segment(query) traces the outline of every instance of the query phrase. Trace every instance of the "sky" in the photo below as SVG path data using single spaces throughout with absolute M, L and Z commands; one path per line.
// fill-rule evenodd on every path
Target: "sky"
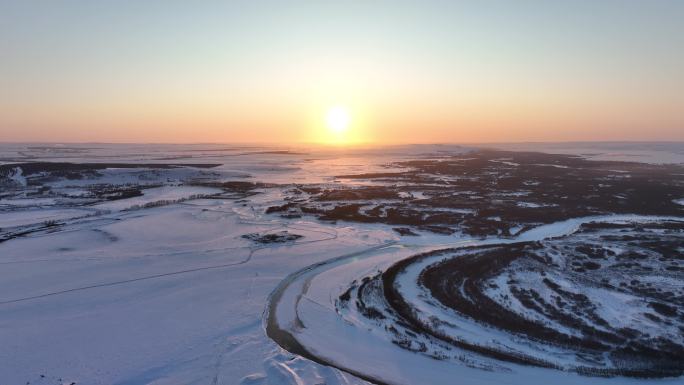
M 684 0 L 399 1 L 299 1 L 51 0 L 0 0 L 0 141 L 75 142 L 225 142 L 276 143 L 325 142 L 329 144 L 629 140 L 684 141 Z M 332 131 L 326 124 L 326 112 L 341 105 L 351 122 L 342 133 Z

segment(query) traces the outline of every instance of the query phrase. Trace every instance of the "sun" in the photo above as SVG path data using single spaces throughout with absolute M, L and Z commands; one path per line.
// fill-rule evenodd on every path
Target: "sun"
M 327 127 L 332 133 L 337 134 L 342 134 L 347 131 L 351 122 L 351 116 L 347 108 L 340 105 L 329 108 L 326 114 L 326 123 Z

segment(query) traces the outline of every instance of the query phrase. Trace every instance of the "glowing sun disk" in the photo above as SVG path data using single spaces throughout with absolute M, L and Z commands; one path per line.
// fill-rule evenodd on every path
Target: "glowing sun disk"
M 329 109 L 326 115 L 326 123 L 329 130 L 335 133 L 340 134 L 346 131 L 349 126 L 351 121 L 351 117 L 348 111 L 345 107 L 341 106 L 336 106 Z

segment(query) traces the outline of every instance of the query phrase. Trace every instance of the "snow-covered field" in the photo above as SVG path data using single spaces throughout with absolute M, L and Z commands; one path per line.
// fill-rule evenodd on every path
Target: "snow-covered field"
M 313 216 L 265 214 L 268 208 L 305 198 L 292 195 L 292 185 L 317 185 L 364 184 L 359 180 L 335 178 L 340 175 L 398 172 L 394 162 L 413 159 L 433 159 L 470 150 L 459 146 L 410 146 L 387 149 L 333 150 L 291 149 L 220 145 L 39 145 L 4 144 L 0 146 L 0 165 L 10 170 L 0 188 L 0 384 L 262 384 L 365 384 L 364 378 L 387 384 L 425 384 L 454 383 L 471 384 L 528 383 L 543 379 L 563 383 L 655 383 L 631 378 L 591 379 L 545 369 L 506 365 L 464 350 L 458 362 L 439 360 L 397 346 L 372 322 L 352 311 L 340 313 L 336 301 L 352 281 L 375 275 L 397 261 L 425 251 L 499 241 L 496 237 L 475 240 L 458 232 L 450 236 L 414 229 L 417 236 L 402 237 L 389 224 L 318 220 Z M 517 228 L 515 240 L 534 240 L 575 231 L 583 219 L 574 219 L 530 229 Z M 93 168 L 80 176 L 68 170 L 29 172 L 31 165 L 17 171 L 16 164 L 33 162 L 110 163 L 118 167 Z M 280 329 L 292 334 L 308 352 L 294 355 L 268 336 Z M 299 236 L 264 243 L 246 234 L 274 235 L 286 233 Z M 476 215 L 470 208 L 433 209 L 443 214 Z M 425 200 L 431 195 L 409 189 L 400 199 Z M 681 383 L 681 379 L 660 379 L 659 384 Z M 519 197 L 521 208 L 538 208 Z
M 129 210 L 142 207 L 160 202 L 164 202 L 175 203 L 193 198 L 205 197 L 223 192 L 216 188 L 196 186 L 162 186 L 142 190 L 142 196 L 96 204 L 91 207 L 97 210 L 116 211 Z
M 352 249 L 363 249 L 378 242 L 376 234 L 303 222 L 284 225 L 241 215 L 232 210 L 232 204 L 214 201 L 151 209 L 143 215 L 138 212 L 115 217 L 116 222 L 91 223 L 53 234 L 15 240 L 2 244 L 2 340 L 0 376 L 9 383 L 40 383 L 42 374 L 54 384 L 56 379 L 92 384 L 197 383 L 258 383 L 257 379 L 268 375 L 273 383 L 297 383 L 298 379 L 278 362 L 292 359 L 266 338 L 261 327 L 261 315 L 269 293 L 288 272 Z M 242 233 L 282 229 L 304 236 L 301 241 L 279 246 L 255 246 L 240 238 Z M 325 373 L 329 371 L 305 366 L 300 370 Z
M 325 224 L 304 219 L 290 220 L 262 214 L 266 206 L 284 202 L 278 187 L 261 190 L 247 200 L 236 199 L 231 192 L 210 200 L 201 198 L 223 192 L 220 188 L 184 185 L 199 174 L 213 173 L 209 179 L 220 181 L 256 181 L 272 183 L 319 181 L 332 181 L 334 174 L 361 167 L 362 160 L 356 155 L 346 161 L 339 156 L 321 156 L 278 154 L 234 155 L 250 151 L 242 148 L 227 155 L 209 151 L 199 156 L 186 148 L 184 153 L 194 162 L 222 164 L 218 167 L 202 171 L 164 170 L 153 172 L 107 168 L 98 178 L 48 180 L 53 196 L 37 195 L 31 185 L 1 190 L 0 230 L 12 234 L 29 229 L 38 231 L 0 242 L 0 383 L 65 384 L 307 384 L 312 383 L 345 384 L 363 383 L 354 377 L 288 353 L 266 336 L 261 321 L 270 292 L 291 272 L 351 251 L 362 251 L 397 237 L 385 226 L 354 227 L 347 224 Z M 116 162 L 144 161 L 161 163 L 148 155 L 156 152 L 116 148 L 52 157 L 53 150 L 32 160 L 83 162 L 95 161 Z M 89 186 L 104 184 L 118 185 L 142 184 L 141 196 L 90 203 Z M 283 244 L 258 245 L 241 236 L 250 233 L 272 233 L 286 231 L 303 237 Z M 58 226 L 43 228 L 47 221 L 57 222 Z
M 684 164 L 684 145 L 680 142 L 652 142 L 648 143 L 632 142 L 594 142 L 540 143 L 528 142 L 530 143 L 510 143 L 490 144 L 491 147 L 519 151 L 542 151 L 557 154 L 574 154 L 595 160 L 613 160 L 631 162 L 640 162 L 656 164 Z
M 304 348 L 328 362 L 361 374 L 366 378 L 392 384 L 452 384 L 455 377 L 471 384 L 525 383 L 531 379 L 562 384 L 582 384 L 681 383 L 681 379 L 638 380 L 626 378 L 591 378 L 554 369 L 538 368 L 502 362 L 485 356 L 434 341 L 408 331 L 404 333 L 415 336 L 412 342 L 403 349 L 397 348 L 396 330 L 405 328 L 392 314 L 373 315 L 366 312 L 354 298 L 369 297 L 380 310 L 383 306 L 376 296 L 383 295 L 364 292 L 363 284 L 368 282 L 396 262 L 414 255 L 445 249 L 461 249 L 467 246 L 536 241 L 555 238 L 574 233 L 582 223 L 608 221 L 612 223 L 637 222 L 647 223 L 662 220 L 684 220 L 684 218 L 623 216 L 581 218 L 543 226 L 521 234 L 515 239 L 502 240 L 492 239 L 485 240 L 461 239 L 441 244 L 437 238 L 426 244 L 394 244 L 375 250 L 332 261 L 294 275 L 272 308 L 272 321 L 302 344 Z M 484 327 L 477 322 L 436 304 L 434 299 L 416 285 L 419 275 L 429 266 L 446 257 L 439 253 L 411 265 L 397 278 L 397 286 L 402 295 L 426 324 L 440 325 L 440 332 L 473 341 L 480 345 L 488 345 L 508 349 L 516 353 L 540 353 L 535 349 L 542 349 L 544 356 L 563 363 L 574 362 L 575 356 L 549 346 L 539 347 L 518 336 L 508 335 L 497 329 Z M 624 317 L 625 305 L 607 302 L 605 308 L 622 307 Z M 352 294 L 348 304 L 340 304 L 346 292 Z

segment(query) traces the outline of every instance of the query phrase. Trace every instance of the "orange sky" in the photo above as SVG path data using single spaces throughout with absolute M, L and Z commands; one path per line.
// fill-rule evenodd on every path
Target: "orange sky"
M 684 140 L 684 50 L 684 3 L 677 1 L 579 1 L 563 5 L 537 1 L 472 3 L 446 2 L 350 2 L 346 3 L 268 2 L 268 6 L 216 1 L 195 5 L 178 1 L 123 2 L 78 1 L 60 5 L 55 2 L 11 2 L 0 5 L 0 141 L 83 142 L 291 142 L 398 143 L 611 140 Z M 334 105 L 345 105 L 353 121 L 343 138 L 331 136 L 323 120 L 327 110 Z

